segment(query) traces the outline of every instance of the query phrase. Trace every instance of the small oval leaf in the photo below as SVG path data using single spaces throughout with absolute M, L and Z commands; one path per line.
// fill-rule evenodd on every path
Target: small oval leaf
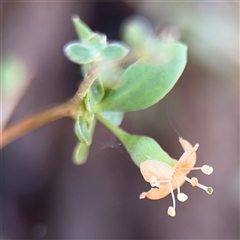
M 89 146 L 90 146 L 92 142 L 92 138 L 96 122 L 94 118 L 93 120 L 87 116 L 83 116 L 81 117 L 80 117 L 76 120 L 74 128 L 76 136 L 77 136 L 80 141 Z
M 88 47 L 93 50 L 97 52 L 100 52 L 107 44 L 107 38 L 105 34 L 101 34 L 95 33 L 89 37 L 86 42 L 84 42 L 87 46 Z
M 83 44 L 79 42 L 71 42 L 64 46 L 64 53 L 67 58 L 73 62 L 79 64 L 86 64 L 94 61 L 96 56 L 95 52 L 93 51 L 84 44 Z
M 110 43 L 104 48 L 103 49 L 100 54 L 103 59 L 108 61 L 109 60 L 114 60 L 121 59 L 127 55 L 129 51 L 129 48 L 125 45 L 118 43 Z
M 73 161 L 76 165 L 80 165 L 85 163 L 87 159 L 89 153 L 89 149 L 90 147 L 82 142 L 79 142 L 76 146 L 73 153 Z

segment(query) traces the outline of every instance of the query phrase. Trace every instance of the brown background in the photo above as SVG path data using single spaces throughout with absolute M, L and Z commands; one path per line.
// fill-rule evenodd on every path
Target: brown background
M 19 56 L 26 62 L 29 70 L 34 69 L 35 74 L 28 90 L 18 105 L 9 123 L 11 123 L 33 113 L 61 103 L 73 96 L 81 79 L 77 65 L 70 62 L 63 55 L 62 48 L 65 43 L 76 38 L 70 18 L 73 13 L 77 13 L 91 28 L 107 34 L 108 38 L 114 40 L 119 38 L 119 28 L 123 20 L 135 14 L 143 15 L 151 21 L 156 31 L 160 32 L 170 26 L 176 26 L 181 33 L 181 40 L 189 46 L 189 59 L 187 67 L 174 89 L 158 104 L 146 110 L 126 114 L 122 127 L 132 133 L 148 135 L 156 139 L 171 156 L 178 158 L 182 153 L 178 140 L 178 133 L 194 144 L 198 142 L 200 146 L 198 153 L 198 165 L 208 164 L 214 166 L 214 172 L 210 177 L 194 171 L 190 176 L 198 176 L 200 182 L 214 187 L 214 193 L 210 196 L 200 190 L 185 184 L 181 189 L 190 196 L 186 203 L 177 203 L 177 214 L 175 218 L 169 217 L 166 212 L 171 203 L 171 196 L 158 201 L 138 200 L 139 194 L 149 188 L 124 149 L 107 129 L 98 123 L 88 162 L 82 166 L 74 166 L 71 159 L 76 140 L 73 131 L 73 123 L 71 119 L 63 119 L 46 125 L 26 135 L 4 148 L 1 156 L 2 192 L 2 239 L 233 239 L 239 239 L 239 57 L 239 3 L 229 2 L 138 2 L 84 2 L 80 1 L 50 2 L 9 2 L 1 2 L 2 26 L 2 60 L 13 54 Z

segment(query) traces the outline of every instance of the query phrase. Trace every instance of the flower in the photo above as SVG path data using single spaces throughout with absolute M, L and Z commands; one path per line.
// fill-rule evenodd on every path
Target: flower
M 140 170 L 145 180 L 150 183 L 151 189 L 147 192 L 143 192 L 138 198 L 143 199 L 146 197 L 152 200 L 160 199 L 166 196 L 171 193 L 173 202 L 173 206 L 168 207 L 168 215 L 172 216 L 176 216 L 176 203 L 174 194 L 173 190 L 177 189 L 177 199 L 182 202 L 185 202 L 188 198 L 188 196 L 180 191 L 180 187 L 184 184 L 185 181 L 190 182 L 192 186 L 196 186 L 204 190 L 209 194 L 212 194 L 213 190 L 211 187 L 207 187 L 197 182 L 199 181 L 195 177 L 191 178 L 186 177 L 188 173 L 192 170 L 201 170 L 205 174 L 209 175 L 213 172 L 213 168 L 207 165 L 200 167 L 194 167 L 196 160 L 196 152 L 200 144 L 197 144 L 193 147 L 189 142 L 179 137 L 179 141 L 184 151 L 185 151 L 178 161 L 176 159 L 173 166 L 167 164 L 158 160 L 152 160 L 150 159 L 141 163 L 140 166 Z

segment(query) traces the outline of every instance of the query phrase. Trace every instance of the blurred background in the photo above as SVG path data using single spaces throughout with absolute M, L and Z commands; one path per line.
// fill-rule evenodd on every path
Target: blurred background
M 190 198 L 184 203 L 177 202 L 177 215 L 173 219 L 167 215 L 167 209 L 171 204 L 171 195 L 157 201 L 139 200 L 139 193 L 149 190 L 149 185 L 143 179 L 138 169 L 115 137 L 99 123 L 97 126 L 94 140 L 87 163 L 82 166 L 77 166 L 72 163 L 72 152 L 77 140 L 73 132 L 73 120 L 65 118 L 48 124 L 29 133 L 8 145 L 1 152 L 1 212 L 1 231 L 2 239 L 239 239 L 239 41 L 239 2 L 203 2 L 199 1 L 185 2 L 149 2 L 145 1 L 99 2 L 22 2 L 1 2 L 1 28 L 2 63 L 15 62 L 9 72 L 12 76 L 12 83 L 6 87 L 12 94 L 3 95 L 2 110 L 3 118 L 11 124 L 29 115 L 56 105 L 70 99 L 74 94 L 81 80 L 78 66 L 68 61 L 62 51 L 63 45 L 76 37 L 71 21 L 72 14 L 76 13 L 93 29 L 107 34 L 110 40 L 120 39 L 121 24 L 128 18 L 137 15 L 143 16 L 150 21 L 156 34 L 177 37 L 189 46 L 187 67 L 173 90 L 161 101 L 149 109 L 126 114 L 122 127 L 131 133 L 148 135 L 156 139 L 171 156 L 177 159 L 181 156 L 182 150 L 178 142 L 179 134 L 192 143 L 200 143 L 197 166 L 208 164 L 214 166 L 214 173 L 208 177 L 197 171 L 188 175 L 197 177 L 201 183 L 213 187 L 214 193 L 209 196 L 203 191 L 186 184 L 181 188 Z

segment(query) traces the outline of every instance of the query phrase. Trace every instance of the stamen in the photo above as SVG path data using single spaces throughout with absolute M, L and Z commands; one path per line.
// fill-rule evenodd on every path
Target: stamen
M 201 170 L 203 168 L 201 167 L 196 167 L 192 168 L 179 168 L 182 170 Z
M 188 196 L 185 194 L 180 192 L 180 189 L 179 182 L 176 176 L 174 175 L 173 175 L 177 183 L 177 192 L 178 190 L 177 198 L 179 201 L 184 202 L 188 199 Z
M 168 212 L 167 212 L 169 216 L 170 216 L 174 217 L 176 214 L 176 213 L 175 209 L 171 206 L 168 208 Z
M 185 176 L 185 180 L 192 184 L 192 186 L 196 186 L 204 190 L 209 194 L 212 194 L 213 192 L 213 191 L 212 187 L 208 187 L 198 183 L 198 182 L 197 178 L 194 178 L 194 177 L 191 179 L 190 179 L 186 177 Z
M 198 185 L 198 179 L 196 177 L 192 177 L 191 179 L 191 183 L 193 187 Z
M 198 181 L 197 178 L 194 177 L 190 179 L 189 178 L 185 176 L 185 180 L 191 184 L 193 186 L 197 186 L 198 185 Z
M 213 168 L 207 165 L 203 165 L 201 169 L 203 173 L 209 175 L 213 172 Z
M 181 202 L 185 202 L 188 198 L 188 196 L 187 195 L 183 193 L 179 193 L 177 196 L 178 200 Z
M 179 182 L 176 176 L 174 174 L 173 177 L 175 178 L 177 185 L 177 189 L 179 195 L 180 193 L 180 191 Z
M 173 204 L 173 205 L 174 210 L 176 205 L 175 201 L 175 197 L 173 191 L 173 189 L 171 183 L 169 183 L 171 193 Z
M 213 193 L 213 188 L 212 187 L 208 187 L 208 188 L 206 192 L 210 195 Z
M 167 212 L 169 216 L 170 216 L 174 217 L 176 214 L 175 207 L 176 203 L 175 205 L 175 199 L 171 183 L 169 182 L 170 189 L 173 202 L 173 208 L 171 205 L 168 209 L 168 212 Z
M 199 184 L 196 186 L 206 191 L 209 195 L 213 193 L 213 188 L 212 187 L 208 187 L 201 184 Z
M 159 182 L 158 182 L 156 177 L 155 176 L 151 176 L 150 179 L 150 183 L 151 187 L 155 187 L 159 188 L 160 185 Z
M 209 175 L 213 172 L 213 168 L 208 165 L 204 165 L 201 167 L 187 168 L 179 168 L 182 170 L 200 170 L 205 174 Z

